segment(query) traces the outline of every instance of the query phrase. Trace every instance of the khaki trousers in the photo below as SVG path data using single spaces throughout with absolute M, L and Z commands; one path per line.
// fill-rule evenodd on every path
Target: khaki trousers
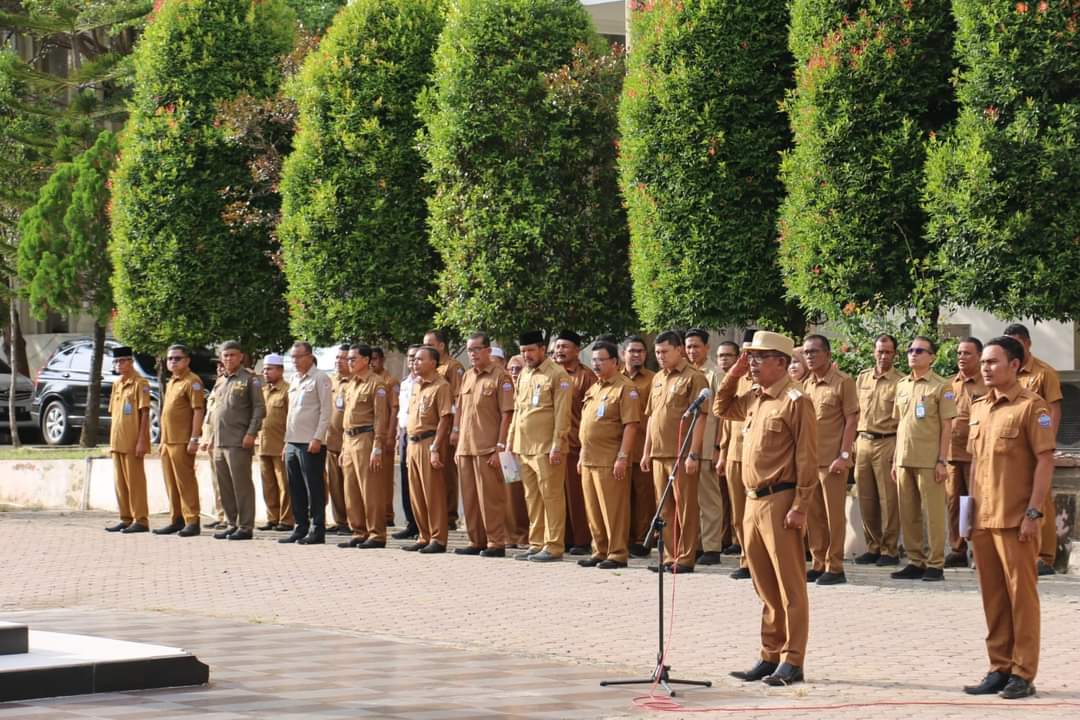
M 137 522 L 149 528 L 147 493 L 144 460 L 133 453 L 122 453 L 112 452 L 113 459 L 115 488 L 121 521 L 126 524 Z
M 532 455 L 518 455 L 519 471 L 524 490 L 529 519 L 529 546 L 535 550 L 545 549 L 553 556 L 560 557 L 564 554 L 566 502 L 565 497 L 565 456 L 560 464 L 552 466 L 546 453 Z
M 737 542 L 740 547 L 740 567 L 747 567 L 745 540 L 743 528 L 747 498 L 742 478 L 742 464 L 740 460 L 733 460 L 729 458 L 725 463 L 725 477 L 731 503 L 733 531 Z
M 522 482 L 519 481 L 507 484 L 504 481 L 505 507 L 505 525 L 508 536 L 508 543 L 520 546 L 527 546 L 529 534 L 529 518 L 524 489 Z
M 415 443 L 410 442 L 407 449 L 410 501 L 418 530 L 418 542 L 424 544 L 435 541 L 444 546 L 448 543 L 448 518 L 446 506 L 447 493 L 444 482 L 443 469 L 432 468 L 430 457 L 430 448 L 434 438 L 428 438 Z M 453 467 L 453 462 L 448 462 L 445 467 Z M 440 458 L 449 456 L 440 454 Z
M 383 479 L 380 473 L 371 469 L 370 462 L 374 439 L 373 433 L 368 432 L 350 437 L 345 437 L 342 452 L 345 459 L 345 490 L 346 510 L 350 527 L 354 538 L 359 539 L 364 538 L 385 542 L 386 538 L 384 487 Z
M 249 531 L 254 530 L 255 510 L 255 494 L 252 476 L 252 467 L 253 451 L 239 447 L 214 447 L 214 463 L 221 493 L 221 497 L 228 525 Z
M 860 435 L 857 440 L 855 458 L 855 479 L 866 544 L 870 553 L 889 555 L 898 558 L 899 523 L 899 504 L 897 483 L 891 479 L 891 469 L 895 452 L 896 436 L 873 440 Z
M 631 545 L 640 544 L 648 531 L 656 509 L 656 497 L 653 482 L 652 473 L 640 469 L 640 458 L 636 461 L 631 463 L 630 474 L 630 530 L 629 541 Z
M 215 501 L 216 517 L 218 523 L 225 523 L 226 519 L 225 516 L 223 503 L 221 497 L 220 485 L 218 480 L 213 458 L 212 450 L 208 453 L 209 465 L 211 472 L 211 477 Z
M 459 455 L 456 460 L 467 531 L 471 547 L 504 548 L 507 542 L 506 527 L 506 492 L 500 468 L 489 466 L 489 459 L 493 456 Z
M 628 562 L 629 555 L 627 539 L 628 535 L 630 507 L 629 502 L 629 485 L 626 479 L 620 481 L 615 479 L 612 467 L 583 466 L 581 475 L 583 492 L 592 541 L 594 558 L 611 560 L 622 563 Z
M 846 529 L 845 501 L 847 488 L 846 473 L 840 474 L 829 473 L 829 467 L 818 467 L 818 483 L 814 490 L 807 520 L 808 539 L 813 561 L 813 569 L 833 573 L 844 573 L 843 557 Z
M 577 468 L 580 456 L 580 450 L 568 452 L 562 461 L 566 464 L 565 478 L 567 513 L 567 534 L 566 541 L 567 545 L 577 547 L 589 547 L 591 536 L 582 484 L 582 476 L 578 473 Z
M 1037 542 L 1020 542 L 1017 528 L 1003 529 L 976 529 L 972 531 L 971 542 L 988 631 L 986 644 L 992 670 L 1016 675 L 1030 682 L 1034 679 L 1038 669 L 1040 646 L 1040 601 L 1037 586 L 1036 562 L 1039 550 Z
M 274 524 L 293 525 L 294 523 L 287 480 L 285 476 L 283 458 L 279 455 L 259 455 L 263 497 L 266 508 L 267 524 Z
M 1039 559 L 1052 568 L 1056 559 L 1057 545 L 1056 518 L 1057 513 L 1052 488 L 1048 493 L 1043 511 L 1044 515 L 1042 525 L 1039 554 Z
M 950 549 L 954 552 L 967 553 L 967 541 L 959 534 L 959 516 L 960 496 L 969 494 L 971 467 L 971 462 L 950 461 L 947 465 L 947 478 L 946 482 L 948 523 L 948 538 Z
M 160 458 L 165 487 L 169 498 L 171 517 L 175 522 L 181 519 L 188 524 L 198 523 L 200 519 L 200 505 L 198 487 L 195 471 L 195 456 L 188 453 L 186 444 L 162 444 Z
M 664 534 L 665 556 L 661 562 L 673 562 L 691 568 L 696 565 L 696 551 L 700 538 L 700 512 L 698 504 L 698 492 L 699 474 L 690 475 L 684 471 L 680 472 L 675 482 L 673 489 L 662 509 L 662 516 L 665 522 Z M 658 505 L 666 486 L 668 477 L 675 464 L 675 458 L 654 459 L 652 465 L 655 497 Z M 674 535 L 676 519 L 678 523 L 678 542 L 676 547 Z
M 343 528 L 348 526 L 348 518 L 345 499 L 344 474 L 341 464 L 342 460 L 342 452 L 328 450 L 324 471 L 324 479 L 325 495 L 330 501 L 334 524 Z
M 743 533 L 748 565 L 756 592 L 764 604 L 761 625 L 761 659 L 773 663 L 786 662 L 796 666 L 803 666 L 808 635 L 809 611 L 804 552 L 804 534 L 802 530 L 786 529 L 783 521 L 793 502 L 794 490 L 787 490 L 758 499 L 748 499 L 745 510 Z
M 699 464 L 699 477 L 698 498 L 700 510 L 700 531 L 701 549 L 705 552 L 719 552 L 724 549 L 726 536 L 731 534 L 729 511 L 726 506 L 725 497 L 722 487 L 724 481 L 717 476 L 713 458 L 702 458 Z
M 935 468 L 915 468 L 902 466 L 897 468 L 901 523 L 905 547 L 911 565 L 922 568 L 930 567 L 940 569 L 944 568 L 944 552 L 946 527 L 946 496 L 944 484 L 935 481 Z M 926 530 L 924 542 L 924 522 Z

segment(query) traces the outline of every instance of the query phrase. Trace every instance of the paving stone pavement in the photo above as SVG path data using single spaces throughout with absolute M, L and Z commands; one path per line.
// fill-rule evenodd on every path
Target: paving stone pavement
M 252 543 L 103 533 L 110 516 L 96 513 L 0 513 L 0 620 L 17 619 L 37 628 L 183 646 L 211 665 L 211 686 L 0 704 L 0 718 L 116 718 L 153 711 L 155 718 L 463 718 L 778 717 L 919 718 L 1080 717 L 1080 674 L 1075 665 L 1080 641 L 1080 579 L 1058 575 L 1041 582 L 1043 634 L 1037 699 L 1011 703 L 994 698 L 977 705 L 958 688 L 981 677 L 986 669 L 983 614 L 972 571 L 949 570 L 944 584 L 892 581 L 884 569 L 851 567 L 847 586 L 810 587 L 811 623 L 805 685 L 776 689 L 729 679 L 726 671 L 750 666 L 756 659 L 760 605 L 749 583 L 728 578 L 734 561 L 675 579 L 674 624 L 668 658 L 676 677 L 713 680 L 714 688 L 680 692 L 683 711 L 659 714 L 633 705 L 649 688 L 599 688 L 599 680 L 649 675 L 656 647 L 656 577 L 637 559 L 624 571 L 583 570 L 570 560 L 547 565 L 453 555 L 423 556 L 399 551 L 400 542 L 377 551 L 278 545 L 278 533 L 262 533 Z M 453 533 L 450 546 L 466 544 L 461 533 Z

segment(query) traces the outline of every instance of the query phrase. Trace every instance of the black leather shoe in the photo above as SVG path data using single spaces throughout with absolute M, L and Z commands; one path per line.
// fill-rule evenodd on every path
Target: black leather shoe
M 459 555 L 473 556 L 481 554 L 481 548 L 472 546 L 468 546 L 461 548 L 455 548 L 454 554 Z
M 741 567 L 736 570 L 729 575 L 733 579 L 751 579 L 751 573 L 747 567 Z
M 182 529 L 177 532 L 178 537 L 189 537 L 201 535 L 201 529 L 200 524 L 197 522 L 185 525 Z
M 440 554 L 446 552 L 446 546 L 434 540 L 432 540 L 425 546 L 419 550 L 419 554 Z
M 765 684 L 772 686 L 786 686 L 801 682 L 803 682 L 803 671 L 801 667 L 795 666 L 785 662 L 780 665 L 773 673 L 762 679 Z
M 892 579 L 905 579 L 912 580 L 921 579 L 925 573 L 925 569 L 909 564 L 901 570 L 889 574 Z
M 816 582 L 819 578 L 825 574 L 824 571 L 811 569 L 806 574 L 806 579 L 808 583 L 812 582 Z
M 356 548 L 366 542 L 366 538 L 354 538 L 343 542 L 337 543 L 337 547 L 342 548 Z
M 1009 681 L 1010 677 L 1008 673 L 996 671 L 990 671 L 979 684 L 964 686 L 963 690 L 966 694 L 973 695 L 981 695 L 994 694 L 1000 692 L 1005 688 Z
M 833 585 L 844 584 L 847 582 L 845 573 L 841 572 L 840 573 L 824 572 L 816 581 L 816 585 Z
M 382 549 L 386 547 L 386 542 L 374 539 L 375 538 L 369 538 L 361 544 L 357 546 L 361 549 Z
M 342 525 L 332 534 L 348 536 L 353 535 L 351 530 L 348 526 Z
M 742 547 L 738 544 L 732 544 L 727 547 L 723 549 L 722 554 L 731 556 L 732 555 L 742 555 Z
M 287 524 L 277 524 L 273 529 L 279 532 L 291 532 L 295 526 Z
M 331 526 L 326 527 L 325 532 L 328 533 L 337 533 L 342 527 L 336 524 Z
M 227 537 L 228 540 L 253 540 L 253 534 L 251 530 L 242 529 L 238 529 Z
M 648 567 L 649 571 L 654 572 L 660 572 L 661 566 L 657 564 L 650 564 Z M 671 564 L 673 563 L 667 562 L 662 564 L 663 572 L 670 572 Z
M 753 681 L 759 681 L 772 674 L 779 667 L 776 663 L 760 660 L 754 667 L 749 670 L 743 671 L 733 671 L 729 673 L 734 678 L 748 682 Z
M 540 552 L 540 549 L 533 549 L 531 548 L 525 552 L 517 554 L 513 559 L 520 561 L 527 561 L 534 555 Z
M 529 561 L 542 563 L 555 562 L 561 562 L 561 556 L 554 556 L 545 549 L 543 549 L 529 557 Z
M 413 552 L 417 552 L 426 547 L 427 543 L 416 542 L 403 546 L 401 549 L 404 551 Z
M 174 521 L 165 527 L 152 530 L 153 534 L 161 535 L 165 535 L 177 533 L 185 527 L 182 521 Z
M 105 528 L 106 532 L 112 532 L 110 533 L 120 532 L 126 529 L 129 525 L 128 523 L 120 522 L 116 524 Z
M 697 560 L 697 564 L 704 565 L 717 565 L 721 563 L 722 556 L 721 552 L 715 551 L 705 551 Z
M 595 567 L 601 563 L 605 559 L 598 557 L 589 557 L 577 561 L 577 563 L 580 567 L 589 568 Z
M 932 568 L 928 567 L 924 571 L 922 578 L 923 581 L 931 582 L 944 580 L 943 570 L 938 568 Z
M 307 535 L 307 528 L 301 527 L 296 527 L 289 536 L 279 539 L 277 543 L 286 544 L 296 543 Z
M 279 526 L 275 523 L 269 523 L 256 527 L 260 531 L 274 531 Z
M 567 553 L 573 556 L 582 556 L 587 555 L 591 553 L 591 547 L 584 545 L 580 545 L 576 546 L 572 546 L 568 549 Z
M 966 552 L 954 551 L 945 556 L 944 567 L 947 568 L 968 568 L 968 558 Z
M 599 569 L 618 569 L 627 567 L 627 563 L 609 559 L 605 559 L 595 566 Z
M 303 545 L 318 545 L 325 544 L 325 530 L 322 528 L 312 528 L 307 535 L 297 540 L 297 543 Z
M 1005 687 L 1000 691 L 999 696 L 1005 699 L 1018 699 L 1033 696 L 1035 693 L 1035 686 L 1031 683 L 1015 675 L 1011 675 Z
M 665 564 L 665 571 L 674 574 L 688 574 L 694 572 L 694 566 L 688 566 L 676 563 Z
M 1040 559 L 1037 564 L 1038 572 L 1038 576 L 1046 576 L 1055 575 L 1056 573 L 1055 569 Z
M 497 557 L 502 558 L 506 557 L 506 552 L 505 548 L 486 548 L 481 550 L 479 554 L 482 557 Z
M 213 536 L 214 539 L 222 540 L 226 539 L 239 529 L 236 527 L 230 527 L 223 531 L 215 533 Z
M 634 543 L 630 545 L 629 550 L 630 555 L 634 557 L 641 558 L 647 557 L 650 555 L 651 551 L 643 545 L 639 543 Z
M 899 565 L 899 557 L 892 555 L 882 554 L 875 564 L 879 567 L 892 566 Z
M 407 539 L 414 539 L 418 537 L 418 529 L 414 526 L 409 526 L 390 535 L 394 539 L 402 540 Z
M 876 564 L 881 557 L 879 553 L 866 552 L 854 558 L 854 563 L 858 565 L 871 565 Z
M 120 531 L 123 534 L 133 534 L 149 532 L 149 528 L 145 525 L 135 522 Z

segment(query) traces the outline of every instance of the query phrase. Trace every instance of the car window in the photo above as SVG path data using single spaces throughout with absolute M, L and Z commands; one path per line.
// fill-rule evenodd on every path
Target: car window
M 69 347 L 55 354 L 48 363 L 48 367 L 52 369 L 61 370 L 68 368 L 74 349 Z
M 70 370 L 78 372 L 89 372 L 91 368 L 92 354 L 92 348 L 85 346 L 78 346 L 72 356 Z
M 0 358 L 0 374 L 5 374 L 10 375 L 11 371 L 10 367 L 4 359 Z

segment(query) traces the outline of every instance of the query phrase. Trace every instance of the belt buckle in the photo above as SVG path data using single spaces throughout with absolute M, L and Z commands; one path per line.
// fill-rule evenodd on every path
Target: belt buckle
M 747 498 L 748 497 L 752 499 L 757 499 L 758 497 L 758 493 L 756 489 L 751 489 L 746 491 Z

